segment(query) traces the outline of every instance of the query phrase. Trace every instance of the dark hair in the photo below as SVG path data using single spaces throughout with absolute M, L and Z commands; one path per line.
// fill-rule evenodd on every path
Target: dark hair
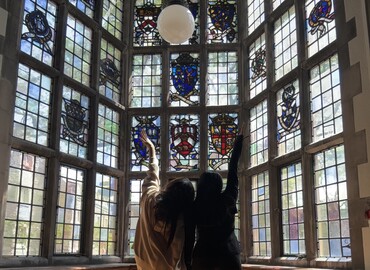
M 219 173 L 211 172 L 203 172 L 200 177 L 197 186 L 197 195 L 194 204 L 194 216 L 198 224 L 202 224 L 215 225 L 218 221 L 220 217 L 219 212 L 222 205 L 221 195 L 222 189 L 222 178 Z
M 223 184 L 221 175 L 219 173 L 211 172 L 206 172 L 202 173 L 198 182 L 197 189 L 197 199 L 200 200 L 206 200 L 208 201 L 213 200 L 218 198 L 218 197 L 221 193 Z
M 165 229 L 170 224 L 170 234 L 168 240 L 168 247 L 172 242 L 175 234 L 177 223 L 178 218 L 182 213 L 184 215 L 184 219 L 187 219 L 190 212 L 192 208 L 192 204 L 194 199 L 194 188 L 190 180 L 186 178 L 177 179 L 170 181 L 156 198 L 155 214 L 155 218 L 164 222 L 165 224 Z

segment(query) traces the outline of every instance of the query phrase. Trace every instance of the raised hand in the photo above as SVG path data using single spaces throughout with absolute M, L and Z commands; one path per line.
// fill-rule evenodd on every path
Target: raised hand
M 140 139 L 144 145 L 144 146 L 148 148 L 149 153 L 149 157 L 152 159 L 156 158 L 155 157 L 155 147 L 154 145 L 148 137 L 146 132 L 145 129 L 143 129 L 141 130 Z

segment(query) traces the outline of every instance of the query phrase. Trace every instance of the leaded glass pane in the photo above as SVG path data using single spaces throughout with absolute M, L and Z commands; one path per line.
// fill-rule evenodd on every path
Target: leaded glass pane
M 87 158 L 88 131 L 89 125 L 89 104 L 90 102 L 88 97 L 69 87 L 65 86 L 63 87 L 62 110 L 62 115 L 60 139 L 60 151 L 66 153 L 83 158 Z
M 265 34 L 262 34 L 249 48 L 249 73 L 250 95 L 250 99 L 251 99 L 266 89 L 266 82 L 267 84 L 266 75 L 267 68 L 266 61 Z
M 116 255 L 117 251 L 117 219 L 118 211 L 117 207 L 118 201 L 118 179 L 110 176 L 97 173 L 96 176 L 95 195 L 94 224 L 93 242 L 92 251 L 93 255 L 98 255 L 102 256 L 107 255 Z
M 116 102 L 120 104 L 121 75 L 121 52 L 110 43 L 103 39 L 101 41 L 100 66 L 99 92 L 99 93 Z
M 277 142 L 278 154 L 279 156 L 297 150 L 301 148 L 301 131 L 300 127 L 301 121 L 300 102 L 299 95 L 299 85 L 297 80 L 281 89 L 277 93 L 277 98 L 276 96 L 277 104 Z
M 235 105 L 239 104 L 238 74 L 238 61 L 236 52 L 217 52 L 213 53 L 208 53 L 208 73 L 207 80 L 208 78 L 207 87 L 207 105 L 211 106 L 228 105 Z
M 237 5 L 235 0 L 209 0 L 208 3 L 207 30 L 207 39 L 208 43 L 234 43 L 238 40 L 237 31 Z
M 117 168 L 118 164 L 119 148 L 119 129 L 120 123 L 119 114 L 115 111 L 105 105 L 99 104 L 98 115 L 98 127 L 97 150 L 97 162 L 104 165 L 112 167 Z
M 155 55 L 134 55 L 133 60 L 132 71 L 131 98 L 130 107 L 138 108 L 142 107 L 146 108 L 155 107 L 160 107 L 162 95 L 161 96 L 162 86 L 162 59 L 160 55 L 153 54 Z
M 343 131 L 341 97 L 339 72 L 338 55 L 333 55 L 333 56 L 311 69 L 310 74 L 311 113 L 312 133 L 312 140 L 315 142 L 339 133 Z
M 295 9 L 293 5 L 286 13 L 275 22 L 274 27 L 274 42 L 275 46 L 274 50 L 275 66 L 275 80 L 279 79 L 288 73 L 292 70 L 298 65 L 297 46 L 297 41 L 296 20 Z
M 170 73 L 170 88 L 169 101 L 171 106 L 180 106 L 182 107 L 199 105 L 199 92 L 200 84 L 199 86 L 200 71 L 199 54 L 181 53 L 179 54 L 171 54 Z
M 269 194 L 269 179 L 268 172 L 266 171 L 257 175 L 253 175 L 251 179 L 251 209 L 252 229 L 252 252 L 253 256 L 262 257 L 271 257 L 271 235 L 270 214 L 269 203 L 270 205 Z
M 51 1 L 45 0 L 25 0 L 24 5 L 24 13 L 20 49 L 24 52 L 38 60 L 50 66 L 53 64 L 56 19 L 57 5 Z
M 62 165 L 60 169 L 60 172 L 58 188 L 57 209 L 55 235 L 54 254 L 78 254 L 81 252 L 80 245 L 82 229 L 81 227 L 83 219 L 82 215 L 84 196 L 85 176 L 85 172 L 79 169 L 74 168 Z
M 284 255 L 301 255 L 305 254 L 305 243 L 304 222 L 303 199 L 302 170 L 302 166 L 300 162 L 282 168 L 280 172 L 281 180 L 281 187 L 282 223 Z
M 199 167 L 199 115 L 189 114 L 179 114 L 177 115 L 171 115 L 169 120 L 170 122 L 170 132 L 169 136 L 170 140 L 169 144 L 170 156 L 170 171 L 180 171 L 197 170 Z
M 248 0 L 248 32 L 251 33 L 260 25 L 264 22 L 265 17 L 264 10 L 264 0 Z
M 67 1 L 76 7 L 85 14 L 91 18 L 93 18 L 94 12 L 94 10 L 95 0 L 69 0 Z
M 64 61 L 64 73 L 68 76 L 87 86 L 90 86 L 90 76 L 91 72 L 90 70 L 91 64 L 92 30 L 86 26 L 80 21 L 70 15 L 69 14 L 67 19 L 66 36 L 65 52 Z
M 103 28 L 120 40 L 122 39 L 123 15 L 123 0 L 114 0 L 116 1 L 108 0 L 103 0 L 103 5 L 102 26 Z
M 281 6 L 279 5 L 285 1 L 283 0 L 272 0 L 273 6 L 273 10 L 274 10 L 279 6 Z
M 17 85 L 14 116 L 13 131 L 13 136 L 35 143 L 46 146 L 48 145 L 49 133 L 49 124 L 52 81 L 51 78 L 22 64 L 19 64 L 18 78 Z
M 22 152 L 16 150 L 12 150 L 10 160 L 8 186 L 6 207 L 4 223 L 4 229 L 2 255 L 7 256 L 41 256 L 41 239 L 44 223 L 44 215 L 47 161 L 45 158 Z
M 141 179 L 131 179 L 130 181 L 130 185 L 129 208 L 128 229 L 127 246 L 128 254 L 130 257 L 134 257 L 135 253 L 133 249 L 133 245 L 135 236 L 136 228 L 140 213 L 140 200 L 141 196 L 142 184 L 143 180 Z
M 136 46 L 156 46 L 161 45 L 162 39 L 159 34 L 157 27 L 157 21 L 159 14 L 161 11 L 161 0 L 135 0 L 134 14 L 133 45 Z
M 209 134 L 208 149 L 208 163 L 209 169 L 218 170 L 227 170 L 229 161 L 234 143 L 236 137 L 238 133 L 238 115 L 235 113 L 221 113 L 217 114 L 210 114 L 208 117 L 208 130 Z
M 148 152 L 146 148 L 140 139 L 141 130 L 145 130 L 148 137 L 151 140 L 155 147 L 158 159 L 159 159 L 160 145 L 160 117 L 151 115 L 152 116 L 141 116 L 137 115 L 132 118 L 131 139 L 131 171 L 144 171 L 148 170 L 149 166 L 149 159 Z
M 351 253 L 349 232 L 348 207 L 348 203 L 347 196 L 342 194 L 347 194 L 347 188 L 346 173 L 343 167 L 345 163 L 344 156 L 344 146 L 340 145 L 329 149 L 315 155 L 314 158 L 315 200 L 316 214 L 317 240 L 317 251 L 319 257 L 334 258 L 350 257 Z
M 306 18 L 308 22 L 307 33 L 307 41 L 308 57 L 310 57 L 321 50 L 329 44 L 336 40 L 335 14 L 334 9 L 335 9 L 334 0 L 306 0 L 305 4 Z
M 268 118 L 267 101 L 265 100 L 254 107 L 250 111 L 250 166 L 255 166 L 263 163 L 268 160 Z

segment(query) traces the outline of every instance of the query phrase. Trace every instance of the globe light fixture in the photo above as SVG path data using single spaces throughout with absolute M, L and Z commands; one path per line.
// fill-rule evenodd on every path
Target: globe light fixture
M 183 43 L 189 39 L 192 35 L 195 27 L 194 18 L 187 6 L 186 0 L 166 0 L 164 6 L 164 7 L 158 17 L 157 24 L 157 28 L 162 38 L 169 43 L 174 44 L 179 44 Z

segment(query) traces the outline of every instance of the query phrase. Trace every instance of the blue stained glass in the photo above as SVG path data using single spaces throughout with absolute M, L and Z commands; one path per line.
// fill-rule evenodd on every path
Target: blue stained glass
M 290 252 L 293 254 L 298 254 L 299 252 L 299 244 L 298 240 L 292 240 L 294 241 L 290 241 L 290 248 L 291 248 Z
M 211 4 L 208 10 L 208 13 L 211 19 L 212 25 L 209 30 L 211 34 L 215 40 L 220 40 L 224 37 L 226 37 L 227 41 L 231 42 L 235 40 L 236 34 L 236 30 L 235 32 L 236 25 L 234 21 L 236 14 L 236 8 L 235 4 L 231 4 L 226 0 L 218 0 L 215 4 Z
M 45 0 L 38 0 L 37 3 L 37 4 L 45 9 L 47 8 L 47 1 Z
M 186 98 L 191 95 L 196 91 L 195 86 L 198 80 L 198 71 L 199 63 L 197 59 L 193 58 L 190 54 L 186 53 L 182 53 L 176 60 L 171 63 L 171 78 L 176 89 L 181 96 Z
M 29 96 L 34 98 L 38 100 L 40 96 L 40 87 L 31 83 L 29 85 Z
M 264 228 L 260 229 L 259 230 L 259 240 L 262 241 L 266 241 L 266 229 Z
M 310 32 L 312 34 L 316 34 L 314 33 L 319 32 L 320 36 L 324 34 L 326 30 L 325 24 L 323 23 L 329 23 L 334 20 L 334 13 L 331 13 L 332 5 L 332 1 L 330 0 L 321 0 L 315 5 L 310 14 L 308 20 L 310 27 L 312 28 Z

